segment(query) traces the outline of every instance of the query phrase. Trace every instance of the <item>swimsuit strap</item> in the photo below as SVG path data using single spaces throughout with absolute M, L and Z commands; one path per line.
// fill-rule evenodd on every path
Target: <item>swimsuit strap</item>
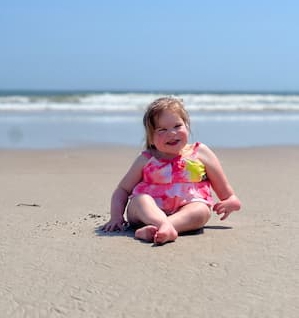
M 197 157 L 197 154 L 201 143 L 199 142 L 197 142 L 193 144 L 193 150 L 191 156 L 193 157 Z
M 145 150 L 144 152 L 143 150 L 141 154 L 148 159 L 150 159 L 152 156 L 149 151 Z

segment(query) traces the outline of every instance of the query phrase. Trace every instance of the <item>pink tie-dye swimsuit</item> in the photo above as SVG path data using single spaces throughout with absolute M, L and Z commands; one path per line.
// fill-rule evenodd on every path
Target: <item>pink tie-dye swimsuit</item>
M 209 207 L 213 205 L 210 182 L 207 178 L 205 166 L 198 158 L 198 150 L 201 143 L 196 143 L 190 146 L 190 151 L 186 151 L 187 155 L 180 155 L 172 159 L 158 159 L 153 156 L 146 150 L 142 154 L 149 159 L 143 169 L 143 178 L 141 182 L 136 185 L 132 192 L 132 197 L 141 194 L 147 194 L 153 197 L 158 206 L 168 215 L 176 212 L 181 207 L 192 202 L 205 202 Z

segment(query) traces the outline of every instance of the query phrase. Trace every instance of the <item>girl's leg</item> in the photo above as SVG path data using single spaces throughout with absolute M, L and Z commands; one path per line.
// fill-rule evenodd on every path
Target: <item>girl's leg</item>
M 171 223 L 168 219 L 165 213 L 159 208 L 154 200 L 150 195 L 143 194 L 133 197 L 128 205 L 127 212 L 127 217 L 129 222 L 133 224 L 145 224 L 145 226 L 135 231 L 135 237 L 144 240 L 157 243 L 162 244 L 169 241 L 174 241 L 177 237 L 177 232 Z
M 178 211 L 172 215 L 168 216 L 169 222 L 170 221 L 178 233 L 194 230 L 198 229 L 202 227 L 207 223 L 210 218 L 211 214 L 210 208 L 206 204 L 202 202 L 193 202 L 184 206 Z

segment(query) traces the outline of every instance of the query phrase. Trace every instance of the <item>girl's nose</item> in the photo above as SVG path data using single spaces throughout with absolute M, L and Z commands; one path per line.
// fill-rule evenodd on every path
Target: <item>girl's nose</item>
M 167 130 L 168 134 L 175 134 L 176 132 L 175 128 L 169 128 L 171 129 Z

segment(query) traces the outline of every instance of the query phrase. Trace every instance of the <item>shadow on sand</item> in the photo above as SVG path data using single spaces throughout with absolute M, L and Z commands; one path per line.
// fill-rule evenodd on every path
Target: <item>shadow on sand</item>
M 136 227 L 128 226 L 122 231 L 106 232 L 101 229 L 101 226 L 97 227 L 96 227 L 94 231 L 97 236 L 106 237 L 120 237 L 118 236 L 130 237 L 134 238 L 135 237 L 135 233 Z M 204 234 L 205 230 L 228 230 L 232 229 L 232 227 L 226 226 L 216 226 L 210 225 L 212 226 L 205 226 L 202 228 L 196 230 L 188 231 L 179 234 L 179 236 L 183 236 L 198 235 Z

